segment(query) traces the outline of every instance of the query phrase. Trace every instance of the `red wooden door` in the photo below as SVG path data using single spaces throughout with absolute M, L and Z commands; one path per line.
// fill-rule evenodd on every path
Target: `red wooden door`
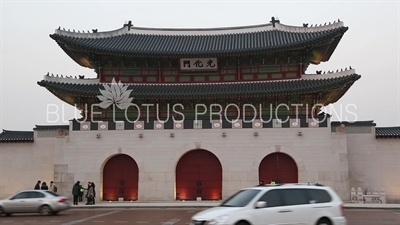
M 281 153 L 273 153 L 266 156 L 261 162 L 259 166 L 259 181 L 263 180 L 268 185 L 273 179 L 277 183 L 298 183 L 298 171 L 297 166 L 295 162 L 289 155 Z
M 179 200 L 194 200 L 198 197 L 200 197 L 204 200 L 217 200 L 221 199 L 222 191 L 222 167 L 217 157 L 209 151 L 203 150 L 194 150 L 185 154 L 178 162 L 176 170 L 176 198 Z
M 138 196 L 138 178 L 139 172 L 137 164 L 134 159 L 127 155 L 121 154 L 122 155 L 117 155 L 108 160 L 104 167 L 103 174 L 103 200 L 111 201 L 115 201 L 122 197 L 125 201 L 132 200 L 137 200 Z

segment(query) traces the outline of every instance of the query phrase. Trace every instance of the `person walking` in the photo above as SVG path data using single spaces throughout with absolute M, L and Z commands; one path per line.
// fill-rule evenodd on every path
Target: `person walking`
M 55 193 L 57 192 L 57 187 L 53 181 L 50 182 L 49 190 Z
M 80 192 L 80 181 L 77 181 L 74 185 L 72 190 L 73 200 L 73 205 L 78 205 L 78 199 Z
M 88 186 L 86 197 L 87 197 L 87 201 L 86 205 L 92 205 L 93 203 L 93 199 L 94 193 L 92 184 L 89 181 Z
M 40 190 L 41 181 L 39 180 L 34 187 L 34 190 Z

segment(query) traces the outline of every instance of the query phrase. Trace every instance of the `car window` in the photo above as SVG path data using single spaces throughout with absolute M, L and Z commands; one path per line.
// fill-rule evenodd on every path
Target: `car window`
M 329 193 L 325 190 L 314 189 L 311 189 L 307 190 L 307 191 L 310 198 L 310 203 L 324 203 L 331 202 L 332 199 Z
M 267 204 L 266 208 L 267 207 L 274 207 L 283 206 L 280 190 L 270 190 L 262 196 L 259 200 L 260 201 L 265 201 Z
M 52 196 L 54 196 L 56 197 L 61 196 L 53 192 L 49 191 L 45 191 L 46 193 Z
M 40 192 L 29 192 L 29 197 L 32 198 L 42 198 L 46 196 L 42 193 Z
M 219 206 L 223 207 L 243 207 L 247 205 L 260 191 L 261 190 L 253 189 L 250 189 L 246 190 L 242 190 L 238 192 L 229 198 Z
M 307 194 L 305 189 L 281 189 L 282 193 L 285 206 L 286 205 L 294 205 L 309 204 L 309 202 L 307 198 Z
M 28 192 L 21 192 L 17 194 L 10 199 L 24 199 L 29 198 L 29 196 Z

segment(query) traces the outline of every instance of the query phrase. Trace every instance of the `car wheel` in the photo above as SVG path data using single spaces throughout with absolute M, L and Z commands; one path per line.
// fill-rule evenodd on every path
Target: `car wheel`
M 237 225 L 251 225 L 247 222 L 245 221 L 241 221 L 236 224 Z
M 52 212 L 49 206 L 45 205 L 43 206 L 41 206 L 39 210 L 39 213 L 42 215 L 46 216 L 52 213 Z
M 322 219 L 318 221 L 317 225 L 331 225 L 331 224 L 330 220 L 326 219 Z
M 60 212 L 57 211 L 52 212 L 53 215 L 56 215 Z

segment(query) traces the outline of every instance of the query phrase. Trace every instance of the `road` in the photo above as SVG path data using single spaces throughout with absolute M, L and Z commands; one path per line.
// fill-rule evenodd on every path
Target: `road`
M 178 209 L 174 208 L 158 209 L 116 208 L 106 208 L 100 209 L 96 209 L 73 209 L 61 213 L 55 216 L 42 216 L 34 214 L 27 214 L 13 215 L 8 217 L 4 216 L 0 216 L 0 224 L 19 225 L 105 225 L 153 225 L 187 225 L 192 215 L 201 209 Z M 348 225 L 400 225 L 400 210 L 356 209 L 346 209 L 345 214 L 349 222 Z

